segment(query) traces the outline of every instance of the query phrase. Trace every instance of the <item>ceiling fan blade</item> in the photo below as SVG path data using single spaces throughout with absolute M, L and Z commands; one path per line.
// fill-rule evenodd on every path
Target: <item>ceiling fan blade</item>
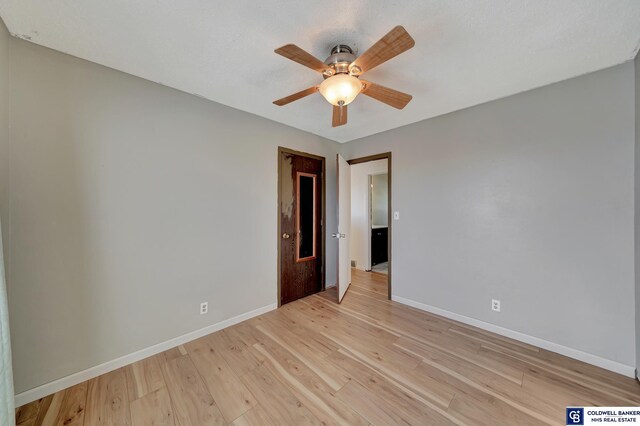
M 283 106 L 287 104 L 302 98 L 310 95 L 318 91 L 318 86 L 314 86 L 307 89 L 301 91 L 280 99 L 273 101 L 274 105 Z
M 332 127 L 336 127 L 347 124 L 347 106 L 345 105 L 343 106 L 333 106 L 333 107 Z
M 402 109 L 412 100 L 412 96 L 389 88 L 366 81 L 361 80 L 365 86 L 361 93 L 371 97 L 379 101 L 398 109 Z
M 321 61 L 315 57 L 294 44 L 288 44 L 275 50 L 275 53 L 321 73 L 328 69 L 329 67 Z
M 349 67 L 351 69 L 357 66 L 360 70 L 359 74 L 366 72 L 411 48 L 415 45 L 415 41 L 402 26 L 397 26 L 388 33 L 355 60 Z

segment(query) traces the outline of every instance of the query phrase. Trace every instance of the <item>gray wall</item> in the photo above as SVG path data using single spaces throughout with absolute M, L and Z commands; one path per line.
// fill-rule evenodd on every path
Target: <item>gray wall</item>
M 8 240 L 9 236 L 8 227 L 8 187 L 9 181 L 8 177 L 9 171 L 9 134 L 10 130 L 9 121 L 9 67 L 10 36 L 1 18 L 0 19 L 0 221 L 2 222 L 3 240 L 5 247 L 4 254 L 7 259 L 5 267 L 8 267 Z
M 634 320 L 634 120 L 633 63 L 626 64 L 355 141 L 342 148 L 346 159 L 389 151 L 393 152 L 393 210 L 400 210 L 400 220 L 393 223 L 393 294 L 494 324 L 630 366 L 635 365 Z M 501 299 L 502 313 L 491 312 L 491 298 Z
M 154 344 L 276 302 L 277 174 L 277 145 L 326 156 L 327 160 L 327 234 L 335 230 L 335 143 L 307 133 L 13 38 L 12 51 L 11 226 L 11 250 L 10 303 L 16 392 L 20 392 Z M 335 285 L 337 249 L 333 239 L 327 237 L 327 285 Z M 209 315 L 198 315 L 200 301 L 209 301 Z
M 635 269 L 636 273 L 635 278 L 635 284 L 636 316 L 635 320 L 636 326 L 636 375 L 640 378 L 640 281 L 640 54 L 636 56 L 634 63 L 635 75 Z

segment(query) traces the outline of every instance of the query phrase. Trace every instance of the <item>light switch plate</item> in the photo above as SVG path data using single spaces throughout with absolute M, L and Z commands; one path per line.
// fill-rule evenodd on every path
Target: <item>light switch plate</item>
M 394 220 L 399 220 L 399 215 L 400 217 L 399 211 L 394 211 L 393 216 Z

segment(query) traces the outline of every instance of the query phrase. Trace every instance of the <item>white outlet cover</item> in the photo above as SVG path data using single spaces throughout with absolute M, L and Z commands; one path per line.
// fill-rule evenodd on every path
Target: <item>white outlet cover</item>
M 499 300 L 493 299 L 492 300 L 492 310 L 498 312 L 500 312 L 501 308 L 501 304 Z
M 202 315 L 207 313 L 208 311 L 208 302 L 204 302 L 200 304 L 200 314 Z

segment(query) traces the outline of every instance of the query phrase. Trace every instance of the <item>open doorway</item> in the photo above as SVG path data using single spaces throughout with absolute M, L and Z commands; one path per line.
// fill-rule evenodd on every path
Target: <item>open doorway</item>
M 385 169 L 385 173 L 373 174 L 369 175 L 369 206 L 368 210 L 370 223 L 368 229 L 370 232 L 368 258 L 371 271 L 388 275 L 388 173 Z M 386 167 L 387 159 L 383 160 L 376 160 L 384 162 Z
M 351 267 L 357 272 L 363 272 L 377 274 L 385 277 L 387 282 L 387 298 L 391 298 L 391 224 L 392 220 L 391 201 L 391 152 L 377 155 L 354 159 L 349 161 L 351 178 L 351 235 L 349 248 Z

